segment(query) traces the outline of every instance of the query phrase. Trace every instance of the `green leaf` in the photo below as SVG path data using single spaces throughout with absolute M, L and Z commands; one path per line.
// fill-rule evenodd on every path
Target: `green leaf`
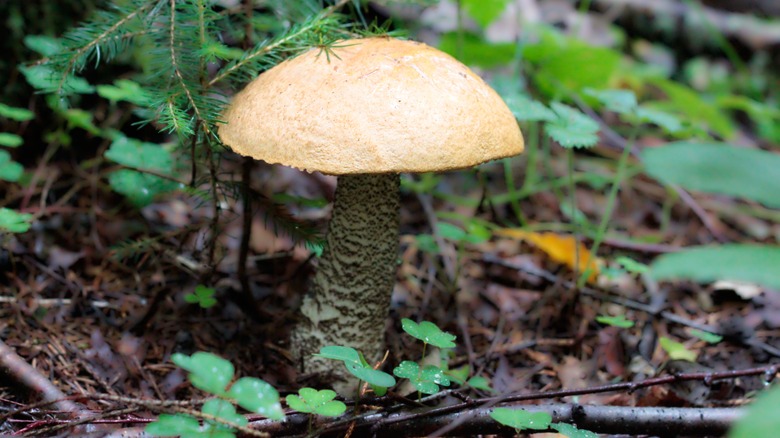
M 382 371 L 374 369 L 369 366 L 365 366 L 347 362 L 345 362 L 346 367 L 349 372 L 359 379 L 373 385 L 388 388 L 395 385 L 396 381 L 392 376 Z
M 547 134 L 562 146 L 567 148 L 576 147 L 589 147 L 595 145 L 598 141 L 598 135 L 599 127 L 598 123 L 578 110 L 569 106 L 554 101 L 551 106 L 558 118 L 546 123 L 545 128 Z
M 618 52 L 607 48 L 591 46 L 568 39 L 560 39 L 543 41 L 536 45 L 528 45 L 523 52 L 534 59 L 538 67 L 534 75 L 534 80 L 544 94 L 552 98 L 560 98 L 587 88 L 603 89 L 608 87 L 611 78 L 618 68 L 621 56 Z
M 561 434 L 569 438 L 599 438 L 598 434 L 585 430 L 578 429 L 576 426 L 570 424 L 564 423 L 552 423 L 549 428 L 556 430 Z
M 26 213 L 20 213 L 14 210 L 6 208 L 0 208 L 0 232 L 21 233 L 27 232 L 31 226 L 33 215 Z
M 663 280 L 676 279 L 686 279 L 704 283 L 720 280 L 740 281 L 762 285 L 776 289 L 780 288 L 780 247 L 773 246 L 738 244 L 727 245 L 695 247 L 676 253 L 665 254 L 655 259 L 651 266 L 651 274 L 654 278 Z
M 114 82 L 114 85 L 100 85 L 96 87 L 98 95 L 114 103 L 120 101 L 126 101 L 141 107 L 146 107 L 151 105 L 152 99 L 149 93 L 137 83 L 133 81 L 125 79 L 119 79 Z
M 189 372 L 189 380 L 195 387 L 214 395 L 224 395 L 226 387 L 233 378 L 234 368 L 230 362 L 216 355 L 206 352 L 197 352 L 190 356 L 179 353 L 172 354 L 172 360 L 175 364 Z
M 333 400 L 336 396 L 335 392 L 331 390 L 318 390 L 311 388 L 301 388 L 298 395 L 291 394 L 286 397 L 287 404 L 294 410 L 305 413 L 312 413 L 324 416 L 331 417 L 342 415 L 346 410 L 346 406 L 342 401 Z
M 9 133 L 0 133 L 0 146 L 15 148 L 23 144 L 23 138 L 15 134 Z
M 659 343 L 663 350 L 666 351 L 671 360 L 683 360 L 692 362 L 696 361 L 697 354 L 694 352 L 689 350 L 681 343 L 673 340 L 667 337 L 660 337 Z
M 721 137 L 728 138 L 733 136 L 735 128 L 731 121 L 714 103 L 705 101 L 698 92 L 682 84 L 663 78 L 646 78 L 651 84 L 660 88 L 666 95 L 669 100 L 653 102 L 653 107 L 662 110 L 667 110 L 677 114 L 691 121 L 704 125 Z
M 88 94 L 95 91 L 94 87 L 88 83 L 84 78 L 68 75 L 66 79 L 60 83 L 63 74 L 56 72 L 49 67 L 42 65 L 27 67 L 19 67 L 19 71 L 24 75 L 29 84 L 35 88 L 45 92 L 56 92 L 62 84 L 62 91 L 84 94 Z
M 471 33 L 464 33 L 462 36 L 462 45 L 459 50 L 459 37 L 457 32 L 451 32 L 442 34 L 439 45 L 439 49 L 455 57 L 465 64 L 487 68 L 495 67 L 508 64 L 514 59 L 517 51 L 517 46 L 512 43 L 489 43 L 485 41 L 480 37 Z
M 10 154 L 4 150 L 0 150 L 0 179 L 11 182 L 15 182 L 19 180 L 23 173 L 23 167 L 18 163 L 12 160 Z
M 426 366 L 421 370 L 416 362 L 406 360 L 402 362 L 394 369 L 393 373 L 399 377 L 409 379 L 410 383 L 420 392 L 426 394 L 434 394 L 439 392 L 439 385 L 450 386 L 450 380 L 443 370 L 438 367 L 431 365 Z
M 22 108 L 12 107 L 2 103 L 0 103 L 0 117 L 2 117 L 17 121 L 26 121 L 34 119 L 34 114 L 32 111 Z
M 403 378 L 410 379 L 417 376 L 419 373 L 419 365 L 413 361 L 405 360 L 395 367 L 393 371 L 393 374 L 398 377 Z
M 587 88 L 583 90 L 586 95 L 596 98 L 600 102 L 610 111 L 621 114 L 628 114 L 634 112 L 637 107 L 637 101 L 635 93 L 629 90 L 616 90 L 612 89 L 606 90 L 598 90 L 591 88 Z
M 712 333 L 695 329 L 690 329 L 689 332 L 691 335 L 704 341 L 710 344 L 716 344 L 722 341 L 723 337 L 719 335 Z
M 772 208 L 780 208 L 780 154 L 749 148 L 744 148 L 721 143 L 700 143 L 678 142 L 661 147 L 647 148 L 642 151 L 641 158 L 646 167 L 647 174 L 667 184 L 677 184 L 687 189 L 711 193 L 735 196 L 760 202 Z
M 682 130 L 682 123 L 678 117 L 670 113 L 644 106 L 639 106 L 636 111 L 636 117 L 638 117 L 640 121 L 655 124 L 670 134 L 674 134 Z
M 239 426 L 245 426 L 248 422 L 247 418 L 237 413 L 235 407 L 227 401 L 219 399 L 210 399 L 205 402 L 202 408 L 202 412 L 206 414 L 211 415 Z M 225 425 L 217 423 L 212 423 L 215 429 L 226 429 L 229 428 Z
M 465 11 L 483 28 L 487 27 L 502 14 L 510 0 L 462 0 L 461 4 Z
M 352 363 L 362 365 L 362 363 L 359 352 L 353 348 L 340 346 L 327 346 L 321 348 L 319 354 L 314 355 L 324 358 L 343 361 L 346 363 Z
M 439 348 L 455 348 L 456 346 L 454 342 L 456 336 L 443 331 L 433 323 L 428 321 L 424 321 L 418 324 L 411 320 L 406 318 L 402 319 L 402 328 L 405 332 L 427 344 L 429 344 Z
M 140 169 L 146 169 L 162 174 L 171 174 L 173 167 L 173 160 L 169 152 L 160 146 L 155 144 L 142 142 L 122 136 L 114 140 L 104 157 L 120 164 Z M 134 170 L 122 169 L 109 174 L 109 182 L 114 190 L 126 196 L 137 206 L 144 206 L 152 202 L 155 196 L 178 188 L 179 184 L 164 178 Z
M 538 101 L 518 93 L 514 93 L 503 98 L 505 102 L 517 120 L 522 121 L 552 121 L 557 118 L 556 114 L 542 103 Z
M 24 37 L 24 45 L 28 48 L 36 52 L 45 57 L 50 57 L 59 53 L 63 50 L 63 45 L 61 40 L 59 39 L 44 35 L 28 35 Z
M 266 382 L 260 379 L 251 377 L 243 377 L 234 383 L 226 395 L 236 401 L 239 406 L 251 412 L 262 415 L 273 420 L 282 420 L 285 416 L 280 403 L 278 391 L 272 386 Z
M 65 118 L 68 122 L 68 128 L 80 128 L 94 135 L 99 135 L 101 132 L 99 128 L 93 124 L 93 113 L 80 109 L 68 109 L 62 113 Z
M 630 328 L 634 326 L 634 322 L 626 319 L 624 315 L 612 316 L 607 316 L 601 315 L 596 317 L 596 321 L 600 323 L 612 326 L 623 328 Z
M 471 378 L 466 382 L 467 385 L 480 390 L 487 392 L 495 392 L 493 388 L 491 388 L 489 380 L 487 378 L 480 376 L 475 376 Z
M 157 420 L 147 425 L 144 430 L 147 433 L 154 436 L 167 437 L 181 436 L 183 438 L 195 438 L 206 437 L 201 433 L 199 421 L 192 417 L 182 414 L 160 414 Z
M 777 409 L 780 404 L 780 385 L 775 385 L 761 393 L 755 402 L 748 406 L 746 414 L 739 419 L 734 425 L 728 435 L 729 438 L 775 438 L 780 428 L 780 415 L 777 414 Z
M 644 274 L 649 272 L 649 266 L 645 264 L 636 261 L 628 257 L 624 256 L 620 256 L 614 260 L 623 267 L 627 271 L 636 274 Z
M 521 409 L 499 408 L 494 408 L 490 414 L 491 418 L 503 425 L 511 427 L 518 430 L 530 429 L 535 430 L 545 430 L 549 428 L 552 420 L 551 415 L 545 412 L 531 412 Z
M 214 306 L 218 301 L 213 297 L 215 293 L 215 289 L 198 284 L 193 293 L 189 293 L 184 296 L 185 301 L 193 304 L 197 303 L 202 308 L 209 308 Z

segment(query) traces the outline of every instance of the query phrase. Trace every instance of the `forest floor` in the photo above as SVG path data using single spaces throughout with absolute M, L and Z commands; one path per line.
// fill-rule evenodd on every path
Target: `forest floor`
M 389 371 L 404 359 L 419 360 L 423 348 L 401 330 L 402 318 L 431 321 L 457 337 L 457 347 L 447 358 L 448 368 L 488 379 L 490 389 L 455 385 L 432 405 L 461 405 L 462 422 L 477 432 L 480 410 L 503 400 L 527 398 L 524 407 L 543 404 L 646 407 L 739 408 L 775 374 L 780 363 L 780 294 L 748 284 L 662 282 L 613 262 L 624 255 L 641 266 L 661 254 L 705 243 L 757 241 L 778 231 L 778 223 L 741 213 L 735 199 L 697 194 L 680 201 L 654 179 L 638 174 L 622 184 L 609 225 L 611 231 L 598 250 L 601 267 L 581 288 L 574 269 L 592 242 L 574 233 L 560 242 L 549 236 L 550 224 L 572 223 L 555 192 L 536 191 L 515 204 L 506 185 L 508 171 L 520 181 L 528 170 L 522 157 L 437 176 L 435 190 L 418 190 L 421 178 L 404 176 L 401 221 L 401 254 L 391 313 L 386 321 L 388 356 L 383 368 Z M 27 170 L 35 183 L 10 189 L 5 198 L 15 200 L 18 211 L 36 215 L 30 232 L 0 237 L 0 369 L 0 434 L 83 435 L 108 436 L 114 430 L 136 433 L 165 410 L 155 400 L 198 400 L 204 395 L 190 386 L 186 372 L 171 362 L 171 354 L 209 351 L 233 362 L 237 376 L 259 376 L 285 395 L 313 382 L 292 360 L 286 338 L 317 262 L 308 250 L 273 228 L 268 219 L 272 194 L 287 193 L 286 215 L 319 231 L 325 228 L 337 179 L 261 163 L 252 165 L 253 191 L 262 193 L 253 210 L 249 261 L 245 279 L 239 278 L 243 203 L 226 196 L 216 207 L 179 191 L 138 210 L 107 187 L 106 174 L 114 169 L 91 162 L 74 148 L 51 150 Z M 605 140 L 595 147 L 576 154 L 574 171 L 583 174 L 609 168 L 621 150 Z M 607 194 L 592 184 L 578 183 L 573 198 L 579 212 L 597 224 L 607 206 Z M 535 171 L 546 181 L 565 181 L 570 174 L 565 150 L 553 148 Z M 438 226 L 447 221 L 488 227 L 491 237 L 479 242 L 456 241 Z M 418 431 L 434 436 L 440 428 L 433 413 L 401 421 L 407 437 Z M 396 391 L 392 396 L 363 402 L 386 412 L 417 403 L 416 396 Z M 227 186 L 241 179 L 242 159 L 227 152 L 216 171 Z M 216 305 L 207 309 L 186 301 L 186 296 L 205 283 L 215 290 Z M 305 435 L 306 417 L 300 416 L 286 429 L 257 421 L 256 430 Z M 76 427 L 57 413 L 70 410 L 87 416 L 94 429 Z M 653 147 L 662 141 L 651 133 L 636 139 L 637 148 Z M 379 436 L 403 433 L 384 417 L 385 427 L 372 430 Z M 623 316 L 632 326 L 596 322 L 599 316 Z M 539 231 L 519 231 L 518 216 L 528 224 L 548 224 Z M 32 409 L 41 399 L 54 400 L 63 395 L 70 398 Z M 348 422 L 328 432 L 344 436 Z M 648 429 L 647 435 L 675 434 L 671 431 Z M 246 280 L 252 297 L 245 295 L 241 280 Z M 723 431 L 705 424 L 698 431 Z M 370 436 L 368 430 L 358 429 L 355 436 Z M 585 245 L 574 251 L 577 238 Z

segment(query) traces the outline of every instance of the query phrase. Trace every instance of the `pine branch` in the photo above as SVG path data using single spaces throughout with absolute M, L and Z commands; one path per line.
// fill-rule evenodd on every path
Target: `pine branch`
M 259 59 L 272 53 L 273 51 L 285 48 L 285 46 L 293 42 L 318 28 L 335 26 L 337 22 L 328 20 L 336 11 L 352 0 L 339 0 L 337 3 L 325 9 L 312 19 L 301 25 L 296 28 L 294 27 L 285 35 L 272 42 L 265 42 L 255 47 L 253 51 L 238 61 L 230 64 L 208 82 L 208 86 L 210 87 L 221 81 Z M 308 48 L 308 46 L 298 47 L 298 51 Z

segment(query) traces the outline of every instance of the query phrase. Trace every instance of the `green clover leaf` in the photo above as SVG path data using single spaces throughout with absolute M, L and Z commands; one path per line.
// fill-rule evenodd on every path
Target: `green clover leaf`
M 406 318 L 402 319 L 402 327 L 405 332 L 427 344 L 429 344 L 439 348 L 455 348 L 456 344 L 452 341 L 456 340 L 456 336 L 443 331 L 433 323 L 428 321 L 424 321 L 418 324 L 411 320 Z

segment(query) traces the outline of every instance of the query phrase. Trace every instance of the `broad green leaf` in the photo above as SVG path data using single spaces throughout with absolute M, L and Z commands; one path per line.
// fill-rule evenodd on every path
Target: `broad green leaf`
M 651 123 L 657 125 L 668 133 L 674 134 L 682 130 L 683 126 L 682 123 L 678 117 L 667 112 L 645 106 L 639 106 L 636 111 L 636 117 L 638 117 L 641 122 Z
M 23 233 L 28 231 L 31 226 L 33 215 L 26 213 L 20 213 L 14 210 L 6 208 L 0 208 L 0 232 Z
M 659 343 L 663 350 L 666 351 L 670 359 L 675 360 L 683 360 L 695 363 L 697 355 L 695 352 L 689 350 L 681 343 L 673 340 L 667 337 L 660 337 Z
M 26 47 L 36 52 L 45 57 L 50 57 L 59 53 L 63 50 L 63 45 L 61 40 L 59 39 L 44 35 L 26 35 L 23 40 Z
M 778 415 L 778 406 L 780 406 L 780 385 L 776 385 L 766 390 L 759 396 L 755 402 L 748 406 L 746 414 L 738 420 L 731 430 L 728 435 L 729 438 L 776 438 L 780 428 L 780 415 Z
M 346 363 L 354 363 L 362 366 L 362 363 L 359 352 L 353 348 L 340 346 L 327 346 L 321 348 L 319 354 L 316 355 L 324 358 L 343 361 Z
M 190 356 L 179 353 L 172 354 L 172 360 L 175 364 L 189 372 L 189 380 L 195 387 L 214 395 L 221 395 L 225 394 L 225 389 L 232 379 L 234 372 L 234 367 L 230 362 L 216 355 L 206 352 L 197 352 Z
M 194 292 L 186 294 L 184 298 L 186 302 L 195 304 L 196 302 L 202 308 L 209 308 L 214 306 L 218 301 L 214 298 L 215 291 L 216 292 L 214 288 L 211 288 L 198 284 L 195 289 Z
M 120 164 L 140 169 L 147 169 L 156 173 L 165 174 L 171 174 L 173 167 L 173 159 L 169 152 L 161 146 L 155 144 L 142 142 L 122 136 L 112 142 L 109 150 L 105 152 L 105 157 Z M 179 188 L 179 184 L 167 179 L 134 170 L 122 169 L 109 174 L 109 182 L 114 190 L 125 195 L 137 206 L 143 206 L 149 204 L 157 194 L 164 193 Z
M 0 150 L 0 179 L 7 181 L 14 182 L 18 181 L 22 175 L 24 170 L 20 164 L 12 160 L 10 154 L 4 150 Z
M 595 145 L 598 141 L 598 135 L 599 127 L 598 123 L 578 110 L 569 106 L 554 101 L 551 105 L 557 116 L 555 120 L 545 123 L 545 129 L 547 134 L 562 146 L 567 148 L 576 147 L 589 147 Z
M 234 383 L 226 395 L 236 401 L 239 406 L 251 412 L 262 415 L 273 420 L 282 420 L 285 416 L 280 403 L 278 391 L 269 384 L 261 379 L 250 377 L 243 377 Z
M 780 288 L 780 247 L 776 246 L 740 244 L 727 244 L 729 245 L 694 247 L 680 252 L 665 254 L 655 259 L 651 266 L 651 274 L 654 278 L 663 280 L 676 279 L 686 279 L 704 283 L 713 282 L 719 280 L 741 281 L 755 284 L 759 284 L 776 289 Z
M 462 0 L 461 5 L 470 16 L 483 28 L 487 27 L 496 19 L 500 16 L 506 7 L 510 0 Z
M 490 416 L 499 423 L 519 430 L 529 429 L 536 430 L 544 430 L 549 428 L 552 420 L 551 415 L 545 412 L 530 412 L 522 409 L 500 408 L 496 408 L 491 411 Z
M 723 337 L 719 335 L 712 333 L 695 329 L 690 329 L 689 332 L 691 335 L 704 341 L 711 344 L 716 344 L 722 341 Z
M 419 373 L 419 364 L 413 361 L 405 360 L 395 367 L 393 371 L 394 375 L 401 378 L 411 379 L 412 377 L 416 377 Z
M 23 138 L 15 134 L 2 132 L 4 133 L 0 133 L 0 146 L 15 148 L 23 144 Z
M 518 93 L 515 93 L 504 97 L 505 102 L 517 120 L 522 121 L 551 121 L 557 118 L 556 114 L 542 103 L 525 96 Z
M 428 321 L 423 321 L 418 324 L 411 320 L 406 318 L 402 319 L 402 329 L 410 335 L 426 343 L 439 348 L 455 348 L 456 346 L 454 342 L 456 336 L 443 331 L 433 323 Z
M 80 109 L 73 108 L 67 110 L 62 113 L 68 123 L 69 128 L 74 128 L 74 127 L 83 129 L 91 134 L 96 135 L 100 135 L 100 130 L 93 122 L 93 113 Z
M 649 272 L 649 266 L 645 264 L 636 261 L 628 257 L 624 256 L 620 256 L 614 260 L 623 267 L 627 271 L 636 274 L 644 274 Z
M 390 375 L 382 371 L 374 369 L 370 367 L 347 362 L 344 363 L 349 372 L 359 379 L 375 386 L 388 388 L 396 384 L 396 380 Z
M 673 112 L 689 120 L 705 125 L 721 138 L 729 138 L 733 136 L 735 128 L 731 121 L 714 103 L 705 101 L 698 92 L 677 82 L 662 78 L 648 78 L 651 84 L 657 86 L 665 93 L 668 100 L 652 102 L 654 108 Z
M 630 328 L 634 326 L 634 322 L 626 319 L 624 315 L 612 316 L 606 316 L 602 315 L 596 317 L 596 321 L 600 323 L 616 327 L 625 328 Z
M 621 56 L 618 52 L 607 48 L 591 46 L 567 39 L 559 39 L 541 43 L 541 47 L 537 48 L 532 45 L 524 49 L 524 54 L 536 59 L 537 69 L 534 75 L 534 80 L 542 91 L 548 96 L 555 99 L 562 98 L 573 92 L 578 92 L 586 88 L 603 89 L 609 86 L 610 79 L 617 70 Z
M 331 390 L 318 390 L 311 388 L 301 388 L 298 395 L 291 394 L 286 397 L 287 404 L 290 408 L 303 413 L 311 413 L 331 417 L 339 416 L 346 411 L 346 405 L 340 401 L 334 400 L 336 393 Z
M 578 429 L 576 426 L 570 424 L 564 423 L 550 423 L 550 428 L 555 430 L 568 438 L 599 438 L 598 434 L 585 430 Z
M 93 86 L 88 83 L 84 78 L 68 75 L 66 79 L 62 81 L 62 73 L 56 72 L 47 66 L 41 65 L 27 67 L 19 67 L 19 71 L 21 71 L 30 85 L 37 89 L 46 92 L 56 92 L 62 85 L 62 90 L 68 93 L 70 92 L 84 94 L 88 94 L 95 91 Z
M 456 31 L 442 34 L 439 45 L 439 49 L 455 57 L 465 64 L 487 68 L 495 67 L 507 64 L 512 61 L 515 57 L 517 49 L 515 44 L 511 43 L 488 43 L 478 36 L 471 33 L 464 33 L 462 37 L 462 45 L 460 50 L 458 49 L 459 45 L 459 37 Z
M 12 107 L 2 103 L 0 103 L 0 117 L 2 117 L 17 121 L 26 121 L 34 119 L 34 113 L 31 111 L 24 108 Z
M 160 414 L 157 420 L 147 425 L 144 430 L 150 435 L 162 437 L 172 437 L 179 436 L 183 438 L 207 438 L 202 434 L 198 420 L 192 417 L 182 414 Z
M 610 111 L 621 114 L 626 114 L 634 112 L 637 107 L 637 101 L 636 96 L 633 91 L 627 90 L 617 90 L 613 89 L 605 90 L 598 90 L 591 88 L 587 88 L 583 91 L 587 95 L 595 98 L 605 106 Z
M 120 101 L 126 101 L 141 107 L 145 107 L 150 105 L 152 100 L 150 94 L 137 83 L 133 81 L 125 79 L 119 79 L 114 82 L 114 85 L 99 85 L 96 87 L 98 95 L 114 103 Z
M 649 175 L 667 184 L 677 184 L 687 189 L 711 193 L 736 196 L 760 202 L 770 207 L 780 208 L 780 154 L 752 148 L 744 148 L 721 143 L 700 143 L 678 142 L 659 147 L 642 150 L 641 158 Z
M 445 386 L 449 386 L 451 383 L 450 379 L 442 369 L 434 365 L 426 365 L 422 370 L 420 377 L 424 380 L 433 382 L 439 385 Z
M 237 413 L 233 404 L 221 399 L 210 399 L 205 402 L 202 408 L 203 413 L 211 415 L 239 426 L 245 426 L 248 422 L 247 418 Z M 212 423 L 215 429 L 225 429 L 229 426 L 217 423 Z
M 404 361 L 396 367 L 393 372 L 396 376 L 408 379 L 413 386 L 420 392 L 426 394 L 434 394 L 439 392 L 439 385 L 449 386 L 450 380 L 448 376 L 439 368 L 432 365 L 428 365 L 421 370 L 418 364 L 412 361 Z
M 475 376 L 471 378 L 466 382 L 467 385 L 480 390 L 488 392 L 494 392 L 494 388 L 491 388 L 489 380 L 487 378 L 480 376 Z

